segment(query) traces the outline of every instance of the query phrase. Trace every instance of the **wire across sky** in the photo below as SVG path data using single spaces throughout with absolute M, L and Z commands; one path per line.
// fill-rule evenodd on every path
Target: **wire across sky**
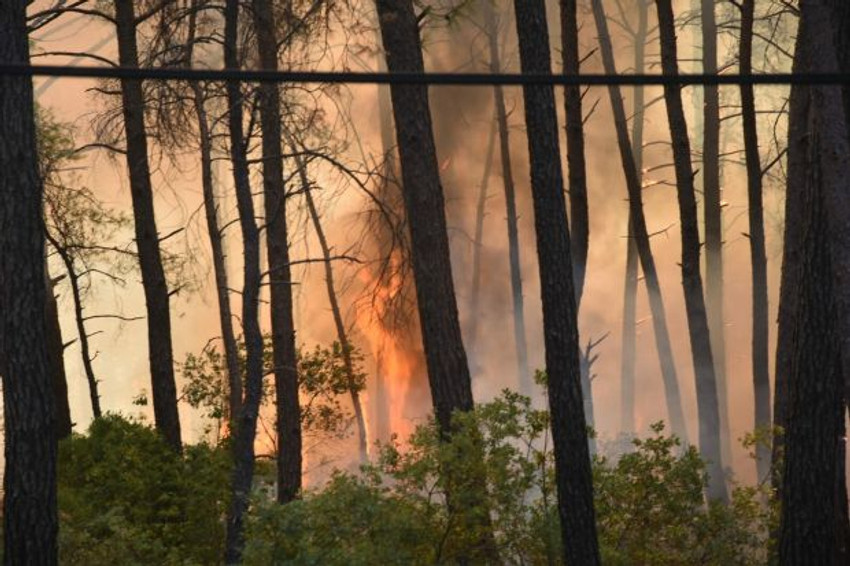
M 121 79 L 169 81 L 263 82 L 290 83 L 356 84 L 416 85 L 481 87 L 492 86 L 520 86 L 541 85 L 564 86 L 711 86 L 738 85 L 768 86 L 785 85 L 850 85 L 850 73 L 774 73 L 745 75 L 737 74 L 688 74 L 670 75 L 648 74 L 626 74 L 618 75 L 594 74 L 566 75 L 562 74 L 476 73 L 392 73 L 336 71 L 275 71 L 219 69 L 155 68 L 135 68 L 100 66 L 34 65 L 0 64 L 0 76 Z

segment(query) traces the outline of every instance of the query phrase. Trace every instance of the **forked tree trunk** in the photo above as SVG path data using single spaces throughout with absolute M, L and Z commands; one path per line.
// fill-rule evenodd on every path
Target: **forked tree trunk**
M 133 207 L 135 234 L 147 310 L 149 361 L 152 381 L 152 396 L 156 427 L 175 451 L 182 451 L 181 435 L 174 370 L 169 300 L 169 294 L 162 263 L 159 237 L 156 224 L 153 193 L 148 155 L 148 145 L 144 114 L 144 98 L 141 81 L 137 79 L 121 79 L 122 106 L 126 144 L 126 154 Z M 115 18 L 120 66 L 136 69 L 139 65 L 136 34 L 136 18 L 132 1 L 114 0 Z
M 54 292 L 54 287 L 49 271 L 49 267 L 45 259 L 44 266 L 44 274 L 46 290 L 45 298 L 46 340 L 49 357 L 56 411 L 55 428 L 57 440 L 71 436 L 72 425 L 68 395 L 67 377 L 64 360 L 64 347 L 59 316 L 58 306 Z
M 518 219 L 509 132 L 507 108 L 503 88 L 499 86 L 494 86 L 494 98 L 499 141 L 500 159 L 506 207 L 506 215 L 509 251 L 514 338 L 520 392 L 528 396 L 533 396 L 535 388 L 529 369 L 528 352 L 524 311 L 524 302 L 520 255 Z M 490 71 L 495 74 L 503 72 L 498 37 L 498 25 L 494 9 L 488 1 L 484 4 L 485 28 L 488 38 L 490 61 Z
M 246 356 L 244 401 L 233 434 L 233 453 L 234 465 L 232 475 L 231 501 L 227 517 L 225 560 L 228 565 L 240 563 L 244 543 L 244 516 L 247 511 L 253 481 L 255 452 L 254 445 L 263 389 L 263 340 L 259 323 L 260 263 L 260 242 L 251 189 L 243 128 L 243 97 L 239 83 L 231 81 L 226 83 L 230 151 L 243 245 L 244 257 L 242 303 L 242 319 Z M 227 0 L 225 7 L 224 56 L 226 69 L 239 69 L 239 58 L 237 49 L 239 10 L 239 0 Z
M 701 454 L 707 462 L 707 470 L 709 477 L 708 498 L 723 501 L 728 501 L 720 443 L 720 422 L 717 381 L 713 360 L 700 267 L 700 246 L 694 178 L 687 127 L 682 104 L 681 87 L 677 85 L 667 85 L 663 88 L 673 148 L 682 239 L 682 254 L 681 269 L 696 385 L 699 422 L 699 443 Z M 658 15 L 661 50 L 662 70 L 665 76 L 674 77 L 678 75 L 677 49 L 674 17 L 671 0 L 656 0 Z
M 600 563 L 593 497 L 592 476 L 581 384 L 576 300 L 564 192 L 554 90 L 551 85 L 525 85 L 523 89 L 526 126 L 527 126 L 544 326 L 544 341 L 559 510 L 565 563 L 592 565 Z M 544 0 L 514 0 L 522 72 L 530 74 L 551 74 L 551 58 Z
M 666 319 L 666 314 L 657 272 L 651 249 L 642 200 L 641 182 L 635 157 L 629 137 L 626 115 L 621 92 L 618 86 L 612 84 L 608 89 L 610 102 L 613 110 L 619 150 L 627 188 L 632 237 L 636 248 L 645 280 L 652 315 L 653 327 L 665 392 L 665 397 L 672 430 L 687 445 L 688 439 L 681 398 Z M 592 4 L 605 72 L 609 74 L 617 74 L 613 50 L 602 0 L 593 0 Z
M 296 498 L 301 490 L 302 464 L 302 438 L 295 333 L 293 314 L 292 280 L 289 253 L 285 189 L 283 175 L 281 148 L 281 119 L 279 86 L 275 83 L 267 82 L 260 85 L 260 112 L 262 139 L 262 161 L 265 207 L 265 228 L 268 256 L 271 303 L 270 307 L 276 398 L 278 445 L 277 475 L 279 503 L 286 503 Z M 263 70 L 272 72 L 278 70 L 278 47 L 275 17 L 271 0 L 253 0 L 253 15 L 260 61 Z
M 58 514 L 57 510 L 55 404 L 46 337 L 46 292 L 44 265 L 43 188 L 39 175 L 31 78 L 0 76 L 0 234 L 0 249 L 3 255 L 0 264 L 0 373 L 3 377 L 5 464 L 3 487 L 4 564 L 11 566 L 21 564 L 57 565 Z M 25 0 L 11 0 L 0 3 L 0 64 L 25 65 L 30 64 Z
M 589 215 L 587 182 L 581 86 L 575 85 L 565 87 L 566 142 L 569 186 L 571 250 L 577 307 L 580 305 L 586 276 L 589 242 Z M 580 73 L 580 60 L 578 34 L 577 0 L 560 0 L 561 30 L 563 74 L 575 76 Z M 589 389 L 585 394 L 590 395 Z
M 741 84 L 741 105 L 747 174 L 750 254 L 752 271 L 752 362 L 754 393 L 754 422 L 756 429 L 770 428 L 771 420 L 769 363 L 768 359 L 769 343 L 767 261 L 766 257 L 762 186 L 762 173 L 758 142 L 758 133 L 754 89 L 752 85 Z M 742 75 L 752 74 L 752 56 L 754 13 L 755 0 L 742 0 L 741 5 L 740 69 Z M 766 479 L 770 471 L 770 448 L 762 442 L 756 446 L 757 475 L 760 481 Z

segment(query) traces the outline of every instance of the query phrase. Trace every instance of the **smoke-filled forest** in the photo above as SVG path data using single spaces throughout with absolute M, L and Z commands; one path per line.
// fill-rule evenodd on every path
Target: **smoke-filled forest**
M 850 563 L 846 430 L 850 377 L 850 2 L 834 0 L 7 0 L 0 3 L 0 364 L 4 458 L 2 500 L 4 565 L 286 565 L 838 565 Z

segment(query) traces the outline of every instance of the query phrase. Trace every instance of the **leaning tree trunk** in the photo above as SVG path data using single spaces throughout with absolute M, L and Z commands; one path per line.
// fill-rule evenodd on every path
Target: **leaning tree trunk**
M 767 260 L 766 256 L 762 186 L 762 174 L 759 150 L 755 99 L 753 85 L 741 84 L 741 104 L 748 190 L 749 237 L 752 273 L 752 366 L 753 375 L 755 428 L 760 429 L 770 428 L 771 421 L 769 364 L 768 359 L 769 343 Z M 752 56 L 754 13 L 755 0 L 742 0 L 741 5 L 740 72 L 744 76 L 752 73 Z M 767 479 L 770 469 L 770 448 L 762 442 L 756 446 L 757 475 L 760 481 Z
M 295 158 L 298 176 L 311 220 L 321 249 L 324 267 L 326 288 L 339 344 L 341 351 L 347 384 L 358 429 L 358 449 L 360 464 L 365 465 L 369 460 L 368 451 L 369 443 L 364 411 L 360 395 L 360 390 L 352 356 L 353 348 L 344 322 L 335 284 L 333 265 L 332 252 L 313 197 L 309 179 L 307 173 L 307 165 L 290 136 L 287 136 L 287 142 L 292 148 Z
M 233 436 L 233 462 L 231 500 L 227 521 L 225 560 L 228 565 L 240 563 L 244 544 L 244 516 L 247 511 L 253 482 L 255 451 L 254 445 L 263 389 L 263 339 L 259 325 L 260 263 L 260 238 L 255 216 L 243 128 L 243 98 L 239 82 L 229 81 L 226 85 L 230 150 L 244 252 L 242 307 L 243 334 L 246 349 L 245 386 L 244 400 Z M 239 59 L 237 50 L 239 7 L 239 0 L 227 0 L 225 8 L 224 56 L 226 69 L 239 69 Z
M 58 523 L 56 479 L 57 448 L 55 426 L 55 406 L 45 322 L 47 288 L 44 269 L 43 186 L 39 176 L 31 78 L 2 76 L 0 82 L 0 240 L 0 373 L 3 377 L 5 471 L 3 481 L 4 564 L 56 564 Z M 29 48 L 26 23 L 26 1 L 10 0 L 0 3 L 0 64 L 29 65 Z
M 440 178 L 432 126 L 427 87 L 423 85 L 393 84 L 391 91 L 402 176 L 406 215 L 410 230 L 413 271 L 429 381 L 436 418 L 443 441 L 450 442 L 453 430 L 452 415 L 454 411 L 471 411 L 474 407 L 469 369 L 461 335 L 456 298 L 452 278 L 444 196 Z M 424 73 L 424 68 L 418 24 L 412 0 L 378 0 L 376 4 L 388 69 L 392 73 Z M 498 562 L 494 545 L 485 495 L 486 483 L 479 473 L 465 478 L 449 472 L 446 478 L 450 512 L 475 533 L 474 547 L 464 559 L 482 562 Z M 457 494 L 463 494 L 466 505 L 455 503 Z M 481 458 L 476 445 L 471 458 Z
M 301 490 L 302 462 L 302 437 L 293 310 L 292 282 L 288 243 L 285 190 L 282 167 L 280 94 L 278 84 L 267 82 L 260 85 L 260 112 L 262 139 L 262 160 L 266 224 L 265 229 L 268 254 L 270 290 L 272 337 L 276 398 L 278 443 L 277 475 L 278 481 L 278 501 L 285 504 L 296 498 Z M 263 70 L 271 72 L 278 70 L 278 54 L 275 17 L 271 0 L 253 0 L 253 14 L 260 60 Z
M 577 85 L 565 87 L 566 140 L 569 187 L 571 249 L 577 307 L 580 303 L 585 283 L 589 243 L 589 222 L 588 199 L 581 87 Z M 578 36 L 577 0 L 560 0 L 563 71 L 565 75 L 578 75 L 580 71 L 580 58 Z M 590 395 L 589 389 L 585 394 Z
M 651 249 L 642 200 L 641 182 L 634 152 L 630 141 L 624 104 L 619 87 L 612 84 L 609 88 L 609 97 L 613 112 L 619 150 L 628 192 L 631 233 L 640 261 L 646 284 L 652 315 L 654 333 L 665 391 L 666 402 L 672 430 L 687 445 L 688 439 L 682 404 L 666 319 L 666 315 L 657 272 Z M 601 0 L 593 0 L 592 4 L 605 72 L 609 74 L 616 74 L 614 54 L 604 10 Z
M 529 369 L 528 352 L 524 312 L 524 301 L 521 269 L 518 218 L 509 133 L 508 118 L 504 89 L 500 86 L 494 86 L 494 94 L 499 140 L 500 158 L 506 207 L 507 230 L 508 236 L 514 334 L 520 391 L 525 395 L 532 396 L 535 388 Z M 503 72 L 498 37 L 498 27 L 494 7 L 488 2 L 484 4 L 485 29 L 488 39 L 491 72 L 497 74 Z
M 717 85 L 708 85 L 704 87 L 703 114 L 703 168 L 703 203 L 705 234 L 705 299 L 715 370 L 719 406 L 721 454 L 724 461 L 731 464 L 731 435 L 729 427 L 725 353 L 724 310 L 721 197 L 720 178 L 720 131 L 721 127 L 719 89 Z M 718 32 L 715 12 L 717 0 L 701 0 L 702 63 L 704 73 L 714 75 L 718 73 L 718 47 L 717 42 Z
M 699 424 L 699 442 L 701 454 L 707 461 L 707 470 L 709 477 L 708 498 L 724 501 L 728 500 L 721 453 L 719 408 L 716 376 L 712 353 L 700 267 L 700 245 L 694 184 L 694 173 L 691 161 L 690 144 L 679 85 L 665 85 L 664 92 L 674 157 L 682 239 L 682 257 L 681 266 L 686 308 L 696 383 Z M 671 0 L 657 0 L 662 66 L 664 76 L 673 77 L 678 75 L 677 51 L 674 18 Z
M 52 378 L 56 412 L 55 426 L 56 436 L 60 440 L 70 436 L 72 431 L 72 424 L 68 397 L 67 378 L 64 360 L 64 352 L 65 346 L 63 341 L 57 301 L 53 291 L 54 285 L 49 272 L 49 267 L 45 259 L 44 266 L 44 276 L 46 288 L 45 300 L 46 306 L 45 312 L 46 324 L 46 340 L 50 362 L 50 370 Z
M 544 341 L 559 510 L 565 563 L 591 565 L 601 563 L 596 529 L 591 468 L 581 385 L 576 299 L 572 269 L 569 228 L 567 222 L 554 91 L 552 85 L 524 85 L 523 90 L 529 148 L 544 326 Z M 515 7 L 522 73 L 551 74 L 550 52 L 544 0 L 515 0 Z
M 122 107 L 126 140 L 126 153 L 134 215 L 135 234 L 147 310 L 149 359 L 152 384 L 152 394 L 156 427 L 174 450 L 181 451 L 181 435 L 174 370 L 168 288 L 163 268 L 155 216 L 144 114 L 144 98 L 141 81 L 137 79 L 121 79 Z M 119 62 L 122 67 L 137 68 L 139 64 L 136 35 L 137 24 L 132 1 L 114 0 L 115 20 L 118 42 Z
M 637 306 L 638 270 L 638 253 L 632 219 L 629 212 L 627 253 L 624 292 L 622 333 L 621 380 L 621 431 L 632 435 L 635 431 L 635 381 L 637 326 L 636 310 Z M 642 186 L 643 176 L 643 145 L 645 121 L 645 88 L 639 85 L 634 87 L 632 112 L 633 118 L 631 146 L 638 184 Z M 634 38 L 634 73 L 643 75 L 646 65 L 646 42 L 648 31 L 648 5 L 646 0 L 641 0 L 637 3 L 638 17 L 638 25 Z

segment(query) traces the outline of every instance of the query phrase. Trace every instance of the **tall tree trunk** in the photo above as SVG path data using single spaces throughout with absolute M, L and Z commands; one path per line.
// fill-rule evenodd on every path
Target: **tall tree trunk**
M 85 318 L 83 310 L 83 301 L 79 278 L 72 256 L 63 246 L 48 233 L 46 237 L 59 255 L 66 269 L 72 294 L 77 334 L 79 338 L 81 358 L 89 387 L 90 400 L 94 419 L 101 418 L 102 414 L 98 389 L 98 381 L 94 372 L 88 334 L 85 325 Z
M 263 389 L 263 339 L 259 325 L 260 261 L 260 236 L 255 216 L 243 128 L 243 97 L 239 83 L 230 80 L 226 85 L 230 150 L 244 252 L 242 307 L 243 334 L 246 348 L 245 387 L 244 399 L 233 437 L 233 467 L 231 500 L 227 521 L 225 560 L 228 565 L 240 563 L 244 544 L 244 516 L 247 511 L 253 482 L 255 451 L 254 445 Z M 239 58 L 237 49 L 239 12 L 239 0 L 227 0 L 225 7 L 224 56 L 226 69 L 239 69 Z
M 569 187 L 571 248 L 573 264 L 573 273 L 577 307 L 580 304 L 585 282 L 589 243 L 589 218 L 587 182 L 581 86 L 566 86 L 565 91 L 566 139 Z M 578 34 L 577 0 L 560 0 L 561 30 L 563 74 L 577 76 L 580 71 L 580 60 Z
M 390 88 L 398 141 L 406 215 L 410 230 L 413 271 L 429 381 L 436 418 L 444 441 L 451 441 L 453 412 L 473 410 L 473 400 L 470 375 L 462 340 L 451 268 L 444 197 L 440 178 L 426 86 L 394 84 Z M 424 68 L 418 24 L 412 0 L 377 0 L 376 4 L 388 69 L 392 73 L 423 73 Z M 472 477 L 459 477 L 451 473 L 446 479 L 450 511 L 477 533 L 474 546 L 463 560 L 494 563 L 498 560 L 493 542 L 488 509 L 485 502 L 486 480 L 477 473 Z M 464 501 L 456 502 L 453 494 L 465 494 Z M 470 458 L 479 458 L 481 454 L 469 454 Z
M 56 436 L 60 440 L 71 435 L 72 425 L 68 395 L 67 377 L 64 360 L 64 347 L 59 316 L 58 306 L 54 292 L 54 285 L 49 272 L 49 267 L 45 259 L 44 266 L 44 276 L 46 288 L 45 300 L 46 304 L 45 316 L 46 320 L 46 340 L 50 362 L 50 370 L 52 378 L 56 412 L 55 426 Z
M 769 428 L 771 421 L 769 364 L 768 359 L 769 343 L 767 261 L 766 257 L 762 186 L 762 175 L 758 141 L 758 135 L 754 89 L 752 85 L 741 84 L 741 105 L 747 174 L 750 252 L 752 271 L 752 367 L 753 375 L 755 428 Z M 742 0 L 741 5 L 740 69 L 742 75 L 752 74 L 752 55 L 755 0 Z M 770 470 L 770 448 L 761 442 L 755 449 L 758 480 L 765 480 Z
M 339 344 L 341 348 L 343 363 L 356 422 L 358 429 L 358 452 L 361 465 L 369 462 L 368 450 L 369 444 L 368 435 L 362 403 L 352 356 L 353 348 L 343 318 L 336 290 L 332 258 L 332 250 L 328 242 L 320 216 L 312 195 L 312 189 L 307 173 L 306 164 L 301 156 L 297 155 L 298 149 L 291 137 L 287 135 L 287 142 L 292 148 L 295 158 L 300 183 L 306 201 L 309 214 L 318 239 L 323 258 L 326 288 Z
M 570 564 L 594 565 L 600 562 L 593 498 L 593 487 L 581 384 L 576 302 L 562 173 L 554 90 L 551 85 L 527 85 L 523 87 L 525 114 L 528 137 L 544 324 L 544 341 L 559 510 L 564 548 L 564 561 Z M 515 7 L 522 73 L 531 74 L 551 74 L 551 61 L 544 0 L 516 0 Z
M 198 122 L 201 165 L 201 176 L 205 215 L 212 256 L 219 316 L 228 380 L 228 425 L 230 434 L 233 434 L 234 424 L 237 420 L 241 410 L 243 389 L 237 342 L 233 322 L 232 308 L 229 297 L 230 292 L 224 248 L 224 238 L 219 223 L 213 168 L 213 139 L 206 107 L 206 95 L 200 82 L 194 81 L 191 85 L 195 114 Z M 191 67 L 192 63 L 196 36 L 197 14 L 200 0 L 193 0 L 189 23 L 186 64 Z
M 499 139 L 500 158 L 506 207 L 507 228 L 508 236 L 514 333 L 520 391 L 525 395 L 532 396 L 535 388 L 530 374 L 524 312 L 524 303 L 520 256 L 520 246 L 518 232 L 518 217 L 516 201 L 506 104 L 503 87 L 495 85 L 494 93 Z M 498 35 L 498 25 L 494 8 L 489 2 L 484 2 L 485 27 L 488 38 L 490 61 L 490 71 L 495 74 L 503 72 Z
M 690 145 L 681 97 L 681 87 L 677 85 L 668 85 L 663 87 L 673 148 L 682 238 L 682 277 L 696 384 L 699 419 L 699 442 L 701 454 L 706 459 L 709 478 L 708 498 L 724 501 L 728 500 L 721 454 L 719 408 L 716 376 L 712 353 L 700 267 L 700 245 L 694 184 L 694 173 L 691 161 Z M 667 76 L 674 77 L 678 75 L 677 49 L 674 18 L 671 0 L 657 0 L 662 66 L 663 73 Z
M 635 431 L 635 376 L 637 335 L 636 330 L 637 320 L 636 316 L 638 277 L 638 253 L 632 219 L 629 212 L 627 253 L 624 290 L 624 300 L 622 330 L 621 383 L 621 431 L 632 435 Z M 639 185 L 643 184 L 643 144 L 645 120 L 645 88 L 639 85 L 634 87 L 633 102 L 633 120 L 631 140 L 632 153 Z M 646 64 L 646 43 L 648 31 L 648 7 L 647 0 L 639 0 L 637 4 L 638 16 L 638 26 L 636 31 L 634 49 L 634 68 L 636 74 L 644 74 Z
M 275 83 L 267 82 L 260 85 L 260 104 L 265 212 L 271 303 L 271 319 L 276 398 L 278 443 L 278 501 L 285 504 L 296 498 L 301 490 L 302 464 L 302 443 L 301 420 L 293 312 L 292 282 L 288 243 L 285 190 L 283 175 L 281 148 L 281 119 L 279 86 Z M 261 66 L 264 71 L 278 71 L 278 46 L 274 11 L 270 0 L 253 0 L 253 14 Z
M 704 89 L 703 114 L 703 168 L 703 204 L 705 232 L 705 256 L 706 260 L 705 299 L 715 371 L 719 409 L 721 453 L 724 462 L 731 463 L 731 435 L 729 425 L 725 353 L 724 308 L 721 199 L 720 176 L 720 133 L 721 129 L 719 87 L 715 85 L 706 85 Z M 715 10 L 717 0 L 701 0 L 702 63 L 704 73 L 714 75 L 718 73 L 718 33 Z
M 141 81 L 136 79 L 121 79 L 123 117 L 126 140 L 126 153 L 134 215 L 135 233 L 147 310 L 149 359 L 152 384 L 152 394 L 156 427 L 171 447 L 179 452 L 181 448 L 181 435 L 174 370 L 168 288 L 163 268 L 155 217 L 144 113 L 144 99 Z M 132 1 L 115 0 L 114 7 L 120 66 L 136 69 L 139 65 L 136 35 L 136 20 Z
M 0 373 L 3 377 L 5 471 L 3 481 L 4 564 L 57 564 L 58 515 L 57 511 L 55 403 L 45 324 L 46 292 L 44 265 L 43 188 L 39 175 L 34 118 L 35 114 L 31 78 L 0 76 L 0 243 L 3 258 L 0 262 Z M 26 1 L 12 0 L 0 4 L 0 64 L 28 65 L 30 61 L 26 19 Z
M 625 110 L 619 86 L 613 85 L 608 88 L 610 101 L 612 107 L 620 154 L 628 193 L 631 230 L 645 280 L 652 316 L 654 333 L 665 391 L 665 395 L 672 431 L 687 444 L 688 438 L 677 377 L 666 319 L 666 314 L 657 272 L 651 249 L 642 200 L 641 182 L 634 152 L 630 142 Z M 609 74 L 616 74 L 614 54 L 602 0 L 593 0 L 592 4 L 605 72 Z
M 478 338 L 478 329 L 479 325 L 482 271 L 481 266 L 482 260 L 484 225 L 486 214 L 486 205 L 489 193 L 489 186 L 494 158 L 497 129 L 497 123 L 494 116 L 489 134 L 483 173 L 476 204 L 475 226 L 473 240 L 472 278 L 469 301 L 469 321 L 467 326 L 466 341 L 474 359 Z

